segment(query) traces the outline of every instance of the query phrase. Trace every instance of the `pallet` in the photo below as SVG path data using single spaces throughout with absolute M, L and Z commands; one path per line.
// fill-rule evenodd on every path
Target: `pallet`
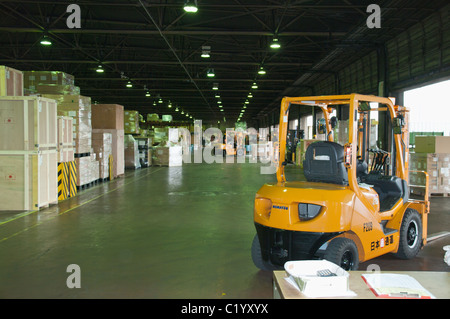
M 450 195 L 450 193 L 431 193 L 430 196 L 433 197 L 449 197 Z
M 78 192 L 80 190 L 84 190 L 94 186 L 98 184 L 99 180 L 94 180 L 96 181 L 93 181 L 89 183 L 79 186 L 77 184 L 77 188 Z
M 90 153 L 75 153 L 74 156 L 76 158 L 86 157 L 90 156 Z

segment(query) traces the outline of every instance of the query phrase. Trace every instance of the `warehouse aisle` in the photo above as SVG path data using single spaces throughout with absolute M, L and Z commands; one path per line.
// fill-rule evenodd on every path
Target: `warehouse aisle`
M 0 221 L 0 298 L 227 298 L 272 298 L 272 273 L 260 271 L 253 265 L 250 254 L 250 247 L 255 232 L 252 219 L 254 194 L 263 183 L 273 181 L 275 175 L 260 175 L 260 164 L 186 164 L 182 167 L 155 167 L 134 171 L 127 171 L 126 177 L 80 192 L 78 196 L 37 212 L 17 213 L 1 213 Z M 381 261 L 387 266 L 448 271 L 443 261 L 442 244 L 450 244 L 447 238 L 427 247 L 414 261 L 398 263 L 386 257 Z M 66 270 L 69 264 L 78 264 L 81 270 L 81 288 L 69 289 L 65 283 L 70 274 Z M 447 230 L 449 224 L 430 217 L 430 228 L 437 232 Z M 433 204 L 443 217 L 448 217 L 447 199 L 442 199 L 441 203 Z

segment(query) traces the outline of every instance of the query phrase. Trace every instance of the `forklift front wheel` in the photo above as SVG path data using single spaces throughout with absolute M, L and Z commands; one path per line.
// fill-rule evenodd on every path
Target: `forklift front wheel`
M 358 270 L 359 260 L 358 250 L 356 245 L 351 239 L 339 237 L 330 241 L 326 250 L 324 257 L 324 259 L 334 263 L 342 268 L 347 271 L 350 270 Z
M 400 239 L 398 251 L 396 256 L 401 259 L 410 259 L 416 256 L 419 251 L 421 247 L 422 231 L 422 224 L 420 214 L 416 210 L 412 209 L 407 209 L 404 214 L 400 230 Z
M 258 235 L 256 234 L 253 240 L 251 249 L 251 253 L 253 262 L 257 268 L 258 268 L 265 271 L 272 271 L 276 269 L 270 262 L 266 261 L 264 261 L 262 257 L 261 248 L 259 240 Z

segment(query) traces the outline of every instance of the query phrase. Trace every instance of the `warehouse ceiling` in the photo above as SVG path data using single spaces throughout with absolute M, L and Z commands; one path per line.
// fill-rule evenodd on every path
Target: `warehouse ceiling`
M 183 10 L 184 0 L 146 1 L 141 0 L 91 1 L 0 0 L 0 45 L 0 63 L 21 70 L 40 70 L 63 71 L 75 75 L 75 84 L 81 88 L 81 94 L 92 97 L 92 102 L 122 104 L 126 109 L 137 110 L 144 115 L 149 113 L 172 114 L 176 120 L 186 119 L 181 111 L 204 121 L 224 121 L 234 123 L 246 105 L 241 121 L 251 123 L 269 111 L 278 108 L 282 96 L 295 94 L 301 89 L 310 89 L 317 80 L 324 76 L 332 75 L 342 68 L 366 54 L 447 4 L 447 0 L 424 1 L 412 0 L 376 1 L 381 8 L 381 29 L 369 29 L 365 23 L 370 14 L 365 10 L 374 0 L 300 0 L 296 1 L 260 0 L 197 0 L 198 10 L 195 14 Z M 66 23 L 71 14 L 66 8 L 72 3 L 79 4 L 81 11 L 81 28 L 69 28 Z M 43 35 L 48 35 L 53 44 L 45 47 L 40 44 Z M 269 47 L 275 36 L 282 47 L 276 50 Z M 201 58 L 204 47 L 209 47 L 210 58 Z M 262 66 L 267 73 L 263 75 L 257 73 Z M 211 78 L 206 75 L 212 69 L 216 75 Z M 100 64 L 105 73 L 95 72 Z M 132 88 L 125 87 L 128 80 L 133 84 Z M 148 90 L 152 96 L 145 96 Z M 258 87 L 252 88 L 254 81 Z

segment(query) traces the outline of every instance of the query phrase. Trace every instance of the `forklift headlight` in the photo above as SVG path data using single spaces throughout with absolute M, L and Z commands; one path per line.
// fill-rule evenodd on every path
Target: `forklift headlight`
M 322 206 L 313 204 L 302 203 L 298 203 L 298 215 L 300 220 L 309 220 L 315 217 L 320 213 Z

